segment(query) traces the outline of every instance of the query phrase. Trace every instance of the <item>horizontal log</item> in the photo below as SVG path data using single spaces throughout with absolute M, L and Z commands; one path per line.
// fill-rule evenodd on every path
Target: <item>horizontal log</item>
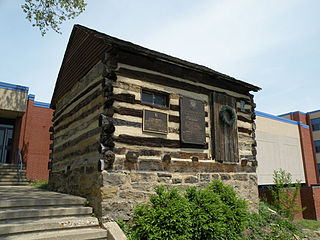
M 183 152 L 179 152 L 181 151 L 175 152 L 166 152 L 149 149 L 135 149 L 135 150 L 139 155 L 140 156 L 156 156 L 160 157 L 161 156 L 165 153 L 165 154 L 169 154 L 172 158 L 189 159 L 194 156 L 199 158 L 200 159 L 208 159 L 208 154 L 206 153 L 201 153 Z M 117 154 L 124 155 L 128 150 L 127 148 L 123 147 L 121 148 L 114 148 L 114 152 Z
M 82 156 L 89 153 L 94 152 L 98 152 L 98 151 L 100 144 L 99 142 L 95 143 L 94 143 L 82 149 L 78 149 L 72 152 L 67 153 L 59 157 L 54 157 L 53 159 L 54 163 L 65 160 L 69 158 L 75 157 Z
M 76 145 L 80 142 L 84 140 L 100 133 L 101 133 L 101 128 L 97 128 L 91 130 L 83 134 L 78 137 L 67 142 L 59 146 L 54 148 L 54 152 L 55 154 L 60 152 L 64 151 L 71 146 L 71 147 Z
M 117 126 L 127 126 L 131 127 L 142 128 L 142 123 L 140 123 L 129 121 L 123 120 L 121 119 L 113 118 L 114 125 Z
M 184 144 L 182 143 L 178 140 L 172 140 L 160 138 L 137 137 L 124 134 L 121 134 L 113 139 L 115 140 L 113 141 L 117 142 L 134 145 L 145 146 L 154 147 L 158 147 L 179 148 L 193 148 L 204 149 L 208 149 L 208 144 L 203 145 L 189 144 Z
M 75 122 L 79 121 L 90 115 L 95 112 L 100 108 L 101 108 L 101 104 L 98 104 L 96 105 L 87 111 L 84 112 L 79 116 L 72 121 L 69 122 L 56 128 L 55 132 L 58 132 L 69 127 L 69 126 Z
M 253 131 L 242 127 L 238 127 L 238 131 L 242 133 L 244 133 L 251 134 L 252 132 Z
M 119 63 L 123 63 L 129 65 L 141 68 L 150 70 L 164 74 L 178 77 L 184 79 L 190 80 L 194 82 L 200 82 L 212 86 L 237 92 L 242 93 L 248 94 L 252 89 L 247 87 L 248 84 L 239 81 L 226 75 L 210 70 L 212 72 L 209 74 L 203 69 L 199 70 L 195 70 L 191 68 L 187 67 L 183 67 L 185 61 L 180 65 L 173 64 L 169 62 L 155 59 L 149 56 L 141 55 L 134 54 L 127 51 L 120 51 L 118 58 Z M 164 77 L 154 74 L 149 75 L 153 75 L 147 79 L 153 78 L 157 80 L 157 83 L 165 84 L 167 85 L 166 77 Z
M 57 118 L 71 105 L 76 102 L 91 91 L 92 90 L 101 84 L 104 80 L 100 80 L 102 81 L 97 81 L 97 82 L 91 85 L 74 98 L 72 101 L 68 102 L 68 104 L 56 113 L 55 116 Z
M 57 133 L 55 137 L 55 141 L 56 143 L 60 143 L 66 140 L 66 138 L 70 136 L 75 136 L 73 135 L 77 134 L 82 131 L 82 132 L 95 122 L 95 125 L 98 121 L 98 115 L 89 115 L 93 118 L 88 118 L 82 121 L 80 120 L 75 126 L 69 127 L 58 132 Z
M 209 95 L 211 91 L 209 89 L 199 86 L 194 85 L 189 83 L 182 83 L 173 79 L 158 75 L 144 72 L 138 71 L 122 68 L 121 67 L 118 71 L 118 72 L 121 76 L 142 80 L 148 82 L 159 84 L 179 89 L 190 91 L 196 93 L 204 94 Z
M 56 126 L 61 122 L 65 120 L 67 118 L 77 113 L 84 107 L 90 103 L 99 96 L 100 96 L 103 94 L 103 90 L 98 89 L 95 91 L 78 104 L 71 110 L 69 112 L 62 115 L 61 115 L 59 119 L 55 120 L 54 125 L 55 126 Z
M 249 114 L 251 115 L 252 111 L 250 109 L 246 109 L 243 111 L 239 108 L 237 108 L 237 112 L 239 112 Z
M 238 115 L 237 118 L 238 120 L 249 123 L 253 123 L 253 120 L 243 117 L 245 116 Z

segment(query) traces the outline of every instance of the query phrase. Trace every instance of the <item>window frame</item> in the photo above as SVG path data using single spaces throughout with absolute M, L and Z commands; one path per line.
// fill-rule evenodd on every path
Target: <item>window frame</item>
M 141 104 L 144 105 L 150 106 L 154 108 L 163 109 L 165 109 L 166 110 L 170 108 L 170 94 L 166 92 L 156 90 L 152 89 L 145 88 L 141 88 L 140 95 L 141 93 Z M 155 95 L 161 95 L 165 97 L 166 105 L 166 106 L 159 105 L 154 103 Z M 153 102 L 151 103 L 143 101 L 143 92 L 152 94 L 153 98 Z

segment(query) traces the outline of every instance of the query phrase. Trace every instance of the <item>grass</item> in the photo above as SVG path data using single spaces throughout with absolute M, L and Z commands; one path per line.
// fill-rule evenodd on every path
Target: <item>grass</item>
M 296 239 L 295 236 L 299 236 L 301 238 L 305 236 L 302 230 L 302 228 L 297 225 L 293 222 L 279 216 L 271 212 L 268 205 L 261 201 L 259 205 L 259 213 L 250 213 L 249 220 L 248 228 L 244 234 L 244 239 L 247 240 L 287 240 Z
M 38 180 L 40 181 L 34 181 L 30 183 L 31 186 L 43 189 L 48 189 L 48 181 L 42 180 Z
M 320 221 L 305 219 L 301 219 L 293 221 L 302 227 L 302 228 L 309 229 L 313 231 L 320 229 Z

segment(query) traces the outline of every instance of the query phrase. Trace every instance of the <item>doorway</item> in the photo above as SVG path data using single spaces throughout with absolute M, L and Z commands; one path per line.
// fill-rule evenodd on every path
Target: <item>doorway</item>
M 14 125 L 0 124 L 0 163 L 11 163 L 12 150 L 13 142 L 13 131 Z

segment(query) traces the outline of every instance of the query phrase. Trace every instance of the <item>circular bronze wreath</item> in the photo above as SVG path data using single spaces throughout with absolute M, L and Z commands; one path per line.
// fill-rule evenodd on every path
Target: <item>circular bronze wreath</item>
M 234 110 L 230 107 L 226 105 L 224 105 L 221 109 L 219 113 L 219 114 L 221 121 L 229 126 L 232 126 L 234 124 L 236 116 Z M 227 115 L 229 115 L 229 118 L 227 118 Z

